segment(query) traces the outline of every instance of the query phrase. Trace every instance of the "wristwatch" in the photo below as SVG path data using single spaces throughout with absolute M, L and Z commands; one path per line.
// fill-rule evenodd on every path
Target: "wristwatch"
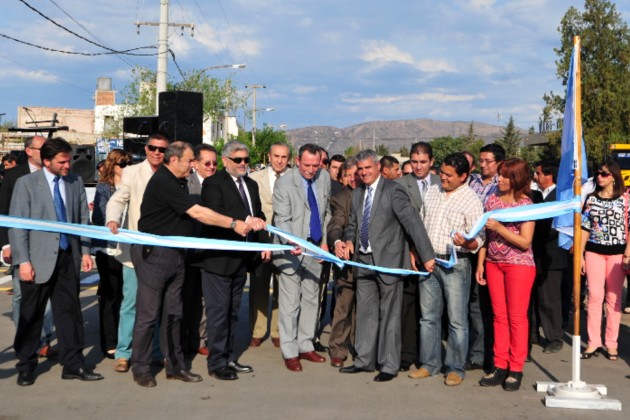
M 230 229 L 234 230 L 235 229 L 237 225 L 237 221 L 234 219 L 233 219 L 230 225 Z

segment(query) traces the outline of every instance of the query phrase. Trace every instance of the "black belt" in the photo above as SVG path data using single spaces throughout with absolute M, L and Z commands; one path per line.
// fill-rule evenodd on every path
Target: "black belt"
M 451 254 L 435 254 L 436 258 L 447 260 L 449 260 L 451 256 Z M 464 258 L 468 258 L 470 257 L 470 253 L 460 252 L 456 252 L 456 254 L 459 259 Z

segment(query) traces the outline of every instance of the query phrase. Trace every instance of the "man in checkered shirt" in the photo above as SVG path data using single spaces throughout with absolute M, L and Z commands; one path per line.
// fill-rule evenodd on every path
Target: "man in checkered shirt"
M 421 317 L 420 324 L 420 356 L 421 368 L 409 375 L 415 379 L 425 378 L 438 374 L 442 368 L 441 343 L 441 321 L 445 302 L 449 320 L 448 343 L 446 349 L 445 365 L 447 374 L 445 384 L 449 386 L 459 385 L 465 377 L 465 365 L 468 348 L 468 305 L 471 277 L 470 253 L 476 253 L 483 243 L 485 234 L 481 233 L 466 241 L 461 234 L 471 230 L 472 226 L 483 215 L 483 207 L 481 201 L 475 192 L 468 187 L 467 179 L 470 166 L 464 154 L 455 152 L 444 159 L 440 169 L 441 185 L 435 184 L 430 187 L 424 198 L 423 205 L 423 219 L 432 245 L 438 258 L 448 260 L 452 252 L 456 252 L 457 261 L 453 268 L 446 268 L 437 264 L 433 273 L 419 284 Z

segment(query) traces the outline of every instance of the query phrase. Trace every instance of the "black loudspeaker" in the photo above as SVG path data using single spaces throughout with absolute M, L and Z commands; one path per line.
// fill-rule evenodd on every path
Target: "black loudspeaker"
M 90 183 L 96 181 L 95 147 L 91 145 L 73 145 L 72 148 L 71 172 L 75 173 L 81 177 L 85 183 Z
M 127 117 L 123 118 L 123 132 L 138 135 L 149 135 L 157 131 L 159 126 L 159 120 L 158 116 L 140 116 L 136 117 Z
M 165 132 L 169 137 L 171 141 L 184 141 L 194 145 L 201 144 L 203 132 L 202 126 L 203 122 L 203 94 L 198 92 L 172 91 L 170 92 L 163 92 L 159 94 L 159 130 Z
M 129 152 L 138 157 L 142 157 L 146 155 L 145 151 L 145 147 L 148 137 L 136 137 L 134 138 L 127 138 L 123 139 L 123 151 Z

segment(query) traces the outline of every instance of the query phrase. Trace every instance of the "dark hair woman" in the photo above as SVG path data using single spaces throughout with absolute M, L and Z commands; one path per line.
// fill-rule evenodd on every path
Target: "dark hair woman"
M 493 325 L 494 333 L 494 370 L 480 380 L 481 386 L 496 386 L 502 384 L 505 391 L 515 391 L 520 388 L 524 363 L 527 356 L 529 331 L 528 316 L 528 308 L 536 271 L 532 247 L 534 228 L 534 221 L 502 223 L 490 218 L 486 224 L 486 242 L 479 252 L 479 261 L 476 273 L 476 279 L 479 285 L 488 285 L 494 317 Z M 485 206 L 485 211 L 514 207 L 532 204 L 530 185 L 530 177 L 527 162 L 521 159 L 511 158 L 500 163 L 498 167 L 498 192 L 488 197 Z
M 122 265 L 113 256 L 116 250 L 108 247 L 107 243 L 103 241 L 94 241 L 94 247 L 101 247 L 96 253 L 96 263 L 100 279 L 97 293 L 99 300 L 99 312 L 100 340 L 101 348 L 106 357 L 113 359 L 117 344 L 120 307 L 122 300 Z M 108 155 L 104 162 L 95 194 L 92 221 L 94 225 L 104 226 L 106 222 L 105 211 L 108 202 L 121 178 L 123 168 L 132 164 L 132 154 L 119 149 L 114 149 Z
M 623 283 L 625 278 L 624 269 L 630 268 L 630 243 L 627 238 L 628 226 L 628 196 L 624 192 L 624 184 L 618 162 L 608 161 L 601 165 L 595 176 L 595 191 L 587 196 L 582 211 L 582 228 L 585 232 L 582 236 L 580 251 L 585 255 L 582 261 L 582 274 L 586 273 L 588 292 L 587 317 L 588 347 L 582 354 L 582 359 L 588 359 L 599 354 L 602 344 L 601 324 L 602 318 L 602 306 L 605 300 L 607 312 L 605 336 L 606 355 L 611 360 L 618 360 L 618 338 L 621 318 Z

